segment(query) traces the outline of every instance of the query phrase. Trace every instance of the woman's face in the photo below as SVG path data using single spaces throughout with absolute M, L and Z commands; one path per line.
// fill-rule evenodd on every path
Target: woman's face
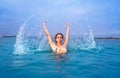
M 63 38 L 61 34 L 58 34 L 56 38 L 56 42 L 60 44 L 62 44 L 62 42 Z

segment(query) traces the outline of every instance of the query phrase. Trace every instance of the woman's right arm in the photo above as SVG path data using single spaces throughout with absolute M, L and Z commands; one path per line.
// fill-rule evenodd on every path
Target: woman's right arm
M 44 30 L 47 36 L 49 43 L 53 50 L 54 50 L 55 45 L 53 41 L 52 42 L 52 38 L 46 26 L 46 22 L 43 22 L 43 24 Z

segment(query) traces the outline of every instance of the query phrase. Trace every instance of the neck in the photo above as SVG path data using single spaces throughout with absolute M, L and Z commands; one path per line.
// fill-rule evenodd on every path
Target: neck
M 57 43 L 57 46 L 62 46 L 62 43 Z

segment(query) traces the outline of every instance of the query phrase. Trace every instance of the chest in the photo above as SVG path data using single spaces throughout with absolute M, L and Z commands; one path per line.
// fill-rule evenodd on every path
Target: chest
M 56 52 L 61 53 L 66 53 L 67 51 L 65 47 L 56 47 Z

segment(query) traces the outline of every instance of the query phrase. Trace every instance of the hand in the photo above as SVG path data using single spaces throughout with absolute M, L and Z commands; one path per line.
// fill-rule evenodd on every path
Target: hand
M 67 27 L 70 27 L 70 23 L 67 23 Z
M 46 26 L 46 21 L 44 21 L 43 24 L 43 26 Z

